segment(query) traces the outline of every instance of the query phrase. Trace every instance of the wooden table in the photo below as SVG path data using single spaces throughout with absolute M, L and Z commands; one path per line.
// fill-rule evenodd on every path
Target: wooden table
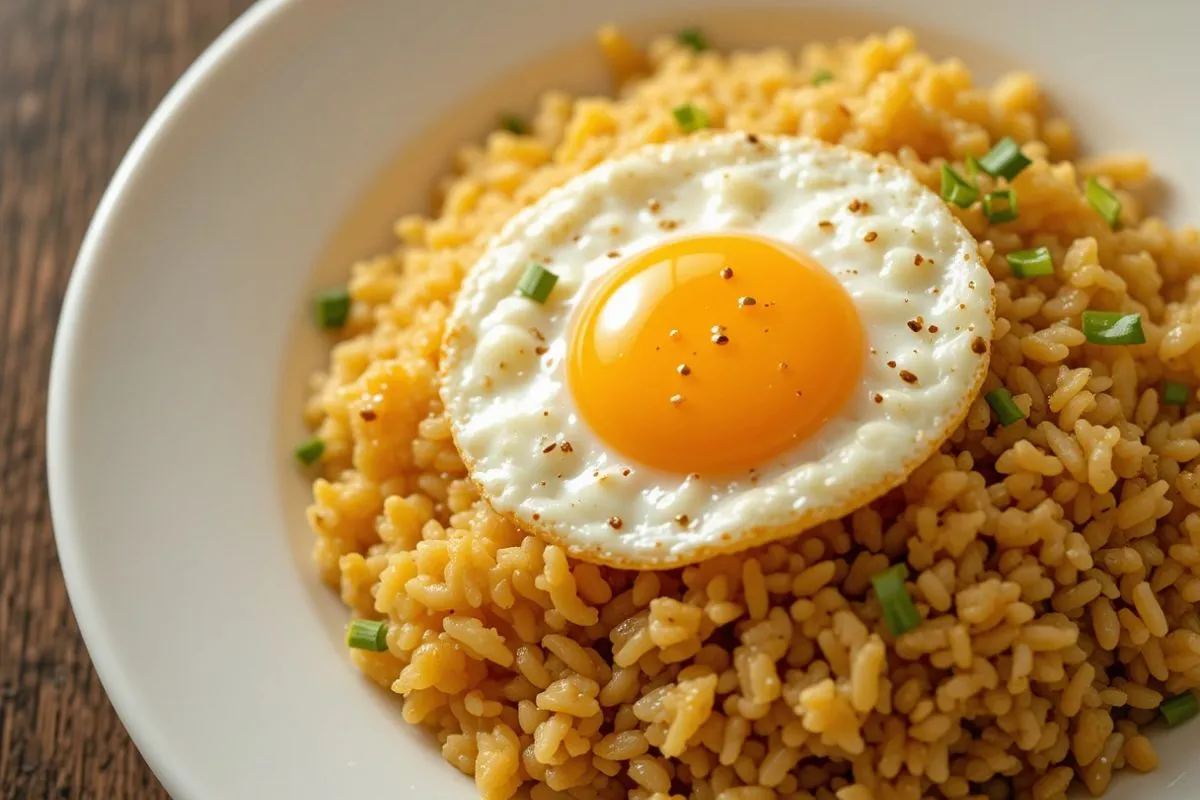
M 48 368 L 55 327 L 68 277 L 83 234 L 106 185 L 137 131 L 174 81 L 211 40 L 251 4 L 250 0 L 0 0 L 0 798 L 161 798 L 167 796 L 134 747 L 106 697 L 89 660 L 69 606 L 53 540 L 45 484 L 45 416 Z

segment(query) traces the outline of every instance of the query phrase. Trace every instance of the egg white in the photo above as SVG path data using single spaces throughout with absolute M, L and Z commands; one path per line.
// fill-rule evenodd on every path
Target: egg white
M 471 270 L 458 296 L 443 345 L 440 391 L 457 444 L 475 482 L 496 510 L 591 561 L 643 568 L 669 567 L 761 543 L 848 513 L 903 481 L 960 423 L 985 376 L 993 321 L 992 280 L 978 254 L 977 244 L 938 197 L 895 163 L 807 139 L 728 133 L 653 146 L 597 167 L 551 192 L 513 218 Z M 596 283 L 623 259 L 677 236 L 724 231 L 767 236 L 805 252 L 836 276 L 856 303 L 870 349 L 857 387 L 835 418 L 797 447 L 740 475 L 682 475 L 638 465 L 597 437 L 578 413 L 568 385 L 566 363 L 573 315 Z M 530 262 L 542 264 L 560 278 L 544 305 L 513 293 Z

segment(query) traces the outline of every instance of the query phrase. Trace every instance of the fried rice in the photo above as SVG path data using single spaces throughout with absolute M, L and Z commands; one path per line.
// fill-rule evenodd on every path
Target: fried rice
M 924 55 L 906 30 L 799 51 L 698 52 L 670 37 L 639 50 L 612 28 L 598 36 L 618 85 L 614 98 L 544 93 L 524 135 L 501 130 L 459 150 L 454 170 L 438 187 L 434 215 L 401 218 L 394 250 L 352 267 L 350 318 L 324 372 L 314 376 L 305 418 L 325 445 L 308 518 L 316 535 L 315 563 L 355 616 L 389 621 L 386 652 L 349 651 L 362 673 L 401 698 L 404 719 L 431 729 L 447 762 L 473 778 L 483 798 L 694 798 L 708 800 L 1062 797 L 1072 784 L 1101 795 L 1117 770 L 1153 771 L 1158 760 L 1148 732 L 1164 699 L 1200 685 L 1200 407 L 1193 391 L 1183 408 L 1162 402 L 1164 379 L 1195 383 L 1200 375 L 1200 239 L 1194 229 L 1174 230 L 1142 209 L 1152 183 L 1145 159 L 1126 156 L 1077 158 L 1072 127 L 1049 113 L 1034 76 L 1017 72 L 978 88 L 962 61 Z M 1001 427 L 980 394 L 960 428 L 900 489 L 840 520 L 765 547 L 665 572 L 622 571 L 577 561 L 493 514 L 468 480 L 435 391 L 440 339 L 457 287 L 492 235 L 520 208 L 603 160 L 682 135 L 670 109 L 687 102 L 706 111 L 714 128 L 812 136 L 892 158 L 936 191 L 945 161 L 960 170 L 1004 136 L 1016 139 L 1034 162 L 1010 183 L 1021 203 L 1018 219 L 991 226 L 978 206 L 952 209 L 976 238 L 995 279 L 997 316 L 986 391 L 1006 387 L 1026 418 Z M 869 578 L 903 562 L 922 624 L 897 638 L 886 627 Z M 1140 311 L 1147 343 L 1117 347 L 1089 345 L 1079 327 L 1084 309 Z M 1050 249 L 1054 275 L 1015 279 L 1004 255 L 1041 245 Z M 1088 175 L 1114 190 L 1123 207 L 1116 231 L 1088 204 L 1081 186 Z M 982 174 L 983 191 L 1003 185 Z

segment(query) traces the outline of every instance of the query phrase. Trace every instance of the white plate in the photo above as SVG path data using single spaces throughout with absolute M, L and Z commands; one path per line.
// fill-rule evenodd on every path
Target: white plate
M 1079 3 L 919 1 L 759 2 L 756 10 L 712 15 L 688 0 L 505 0 L 343 0 L 278 0 L 260 3 L 223 36 L 181 80 L 138 139 L 101 204 L 70 284 L 55 351 L 49 410 L 50 486 L 60 554 L 77 617 L 102 680 L 139 747 L 176 798 L 340 798 L 363 793 L 471 798 L 474 786 L 441 760 L 431 738 L 401 722 L 398 700 L 366 684 L 339 645 L 345 612 L 308 565 L 309 533 L 302 517 L 308 486 L 291 462 L 306 371 L 323 361 L 323 343 L 306 321 L 312 287 L 340 279 L 350 260 L 386 246 L 391 219 L 422 204 L 426 189 L 459 140 L 481 134 L 500 108 L 527 106 L 543 87 L 603 89 L 603 70 L 590 41 L 597 25 L 613 20 L 643 31 L 703 23 L 718 44 L 786 44 L 908 24 L 933 53 L 963 57 L 983 80 L 1019 63 L 1036 72 L 1097 149 L 1145 149 L 1169 177 L 1173 218 L 1200 217 L 1200 160 L 1194 151 L 1200 113 L 1194 101 L 1200 5 L 1180 2 Z M 1195 797 L 1200 791 L 1195 733 L 1160 737 L 1163 767 L 1154 775 L 1119 781 L 1111 797 Z

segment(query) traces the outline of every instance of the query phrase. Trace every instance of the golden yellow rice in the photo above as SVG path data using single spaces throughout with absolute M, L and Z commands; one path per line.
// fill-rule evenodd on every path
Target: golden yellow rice
M 1071 784 L 1102 794 L 1117 769 L 1154 770 L 1159 760 L 1144 731 L 1164 698 L 1200 685 L 1200 406 L 1168 407 L 1158 394 L 1166 376 L 1195 382 L 1200 371 L 1200 237 L 1143 214 L 1144 159 L 1121 155 L 1072 160 L 1075 136 L 1065 120 L 1051 117 L 1033 76 L 1017 72 L 979 89 L 960 60 L 931 60 L 905 30 L 831 46 L 698 55 L 666 38 L 642 52 L 609 28 L 599 36 L 620 86 L 615 98 L 543 95 L 527 136 L 494 131 L 483 145 L 466 145 L 438 192 L 436 216 L 400 219 L 397 249 L 352 268 L 352 317 L 324 372 L 314 377 L 305 416 L 326 446 L 310 512 L 317 566 L 356 616 L 389 620 L 388 652 L 350 651 L 365 675 L 402 697 L 404 718 L 432 729 L 448 762 L 474 778 L 481 796 L 728 800 L 1061 797 Z M 874 504 L 791 540 L 669 572 L 640 574 L 579 563 L 493 514 L 467 481 L 434 390 L 439 340 L 456 288 L 491 236 L 517 209 L 606 158 L 680 136 L 670 110 L 685 101 L 705 109 L 716 127 L 811 136 L 892 157 L 936 191 L 941 163 L 980 154 L 1003 135 L 1016 138 L 1035 162 L 1015 179 L 1020 219 L 991 228 L 977 207 L 954 210 L 975 236 L 996 279 L 997 321 L 987 390 L 1006 386 L 1029 419 L 1000 428 L 981 396 L 946 445 L 900 488 Z M 923 624 L 897 639 L 884 628 L 869 577 L 904 560 Z M 1137 348 L 1086 345 L 1078 321 L 1085 308 L 1140 310 L 1148 341 Z M 1114 186 L 1123 206 L 1120 231 L 1111 231 L 1080 193 L 1087 174 Z M 1054 277 L 1014 280 L 1004 254 L 1037 245 L 1050 248 L 1057 268 Z M 823 68 L 836 79 L 816 87 L 811 78 Z

